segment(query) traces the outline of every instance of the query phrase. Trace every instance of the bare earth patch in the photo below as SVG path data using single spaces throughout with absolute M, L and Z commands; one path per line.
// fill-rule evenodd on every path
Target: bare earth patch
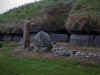
M 94 57 L 91 61 L 90 57 L 89 59 L 84 59 L 86 60 L 82 59 L 80 61 L 80 56 L 77 60 L 74 56 L 58 56 L 56 55 L 52 52 L 35 52 L 28 50 L 24 50 L 24 48 L 20 46 L 21 47 L 16 48 L 13 53 L 13 57 L 14 56 L 21 58 L 35 59 L 45 59 L 58 60 L 76 60 L 80 62 L 80 64 L 85 65 L 83 64 L 88 65 L 86 64 L 90 65 L 88 64 L 93 65 L 100 63 L 100 61 L 99 60 L 95 61 L 94 62 Z M 97 48 L 85 47 L 73 46 L 69 44 L 65 43 L 58 43 L 55 45 L 60 46 L 64 46 L 68 49 L 66 50 L 73 50 L 71 51 L 75 50 L 85 52 L 89 52 L 96 53 L 100 54 L 100 48 Z
M 15 49 L 13 53 L 13 56 L 21 57 L 25 58 L 36 59 L 54 59 L 52 60 L 59 59 L 70 59 L 65 57 L 66 56 L 57 56 L 54 54 L 52 53 L 54 52 L 35 52 L 22 49 L 24 48 L 18 47 L 20 48 Z

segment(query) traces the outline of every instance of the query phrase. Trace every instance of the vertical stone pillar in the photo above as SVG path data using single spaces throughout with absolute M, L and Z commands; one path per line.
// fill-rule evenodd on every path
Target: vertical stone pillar
M 25 49 L 30 47 L 30 32 L 31 26 L 30 28 L 30 23 L 27 19 L 27 21 L 25 21 L 24 26 L 24 31 L 23 35 L 24 43 L 24 47 Z

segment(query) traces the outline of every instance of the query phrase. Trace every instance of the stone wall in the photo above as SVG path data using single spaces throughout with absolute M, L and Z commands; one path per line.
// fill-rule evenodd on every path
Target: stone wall
M 73 45 L 83 46 L 87 46 L 100 47 L 100 36 L 98 35 L 94 36 L 96 35 L 78 35 L 72 34 L 74 35 L 71 35 L 70 39 L 70 43 Z
M 52 34 L 51 35 L 50 34 L 52 41 L 57 42 L 66 42 L 68 37 L 67 34 Z
M 0 40 L 3 41 L 19 41 L 24 37 L 17 35 L 13 35 L 15 36 L 11 35 L 2 35 L 4 36 L 0 36 Z
M 100 47 L 100 36 L 96 36 L 95 38 L 95 42 L 94 42 L 96 47 Z
M 7 34 L 3 34 L 5 35 L 0 35 L 0 40 L 9 41 L 19 41 L 23 39 L 23 36 L 22 35 L 18 35 L 14 34 L 16 35 L 10 34 L 12 35 Z M 56 34 L 49 34 L 51 38 L 52 41 L 57 42 L 66 42 L 68 37 L 67 34 L 58 34 L 54 33 Z M 36 34 L 37 33 L 35 33 L 31 34 L 31 37 L 30 37 L 32 41 L 33 39 Z

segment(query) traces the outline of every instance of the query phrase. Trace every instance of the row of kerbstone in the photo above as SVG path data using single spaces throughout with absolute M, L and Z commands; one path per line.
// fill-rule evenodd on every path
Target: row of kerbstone
M 73 36 L 72 34 L 70 38 L 70 42 L 72 45 L 85 46 L 91 46 L 100 47 L 100 35 L 95 36 L 93 35 L 78 35 L 73 34 Z
M 50 34 L 51 40 L 54 42 L 66 42 L 68 37 L 67 34 Z
M 3 35 L 2 40 L 7 41 L 19 41 L 23 38 L 20 36 L 4 36 Z

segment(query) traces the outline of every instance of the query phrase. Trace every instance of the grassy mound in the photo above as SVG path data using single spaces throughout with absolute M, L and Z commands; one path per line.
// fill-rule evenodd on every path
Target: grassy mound
M 87 33 L 96 32 L 100 32 L 100 21 L 99 23 L 100 15 L 100 0 L 77 0 L 76 3 L 73 8 L 69 16 L 68 20 L 66 24 L 66 28 L 70 31 L 82 31 Z
M 44 30 L 55 30 L 55 31 L 60 29 L 64 29 L 64 23 L 65 23 L 64 21 L 65 19 L 68 15 L 68 13 L 71 7 L 71 2 L 74 0 L 43 0 L 41 1 L 36 3 L 30 4 L 17 8 L 14 9 L 4 14 L 0 15 L 0 32 L 3 33 L 20 33 L 17 31 L 21 31 L 22 33 L 22 29 L 24 24 L 24 20 L 31 17 L 31 21 L 34 25 L 33 26 L 34 29 L 33 30 L 43 29 Z M 69 8 L 66 8 L 67 7 Z
M 18 20 L 16 21 L 27 19 L 25 18 L 37 16 L 41 15 L 41 10 L 50 6 L 55 6 L 59 4 L 66 4 L 71 1 L 73 0 L 43 0 L 38 2 L 25 5 L 18 8 L 13 9 L 10 11 L 4 14 L 0 15 L 0 21 L 15 21 Z
M 31 21 L 33 25 L 34 24 L 32 28 L 35 30 L 41 29 L 47 31 L 55 31 L 60 30 L 58 31 L 65 29 L 66 26 L 66 30 L 68 30 L 70 32 L 77 32 L 89 34 L 93 33 L 94 34 L 99 33 L 100 35 L 100 20 L 99 22 L 100 16 L 100 0 L 43 0 L 41 1 L 36 3 L 28 4 L 24 6 L 17 8 L 14 9 L 4 14 L 0 15 L 0 32 L 3 33 L 18 33 L 22 32 L 22 29 L 24 24 L 24 20 L 30 17 L 31 17 Z M 68 16 L 68 14 L 69 15 L 69 19 Z M 66 20 L 67 18 L 67 22 Z M 64 25 L 65 23 L 65 27 Z M 69 14 L 70 13 L 70 16 Z M 21 32 L 18 32 L 19 31 Z

